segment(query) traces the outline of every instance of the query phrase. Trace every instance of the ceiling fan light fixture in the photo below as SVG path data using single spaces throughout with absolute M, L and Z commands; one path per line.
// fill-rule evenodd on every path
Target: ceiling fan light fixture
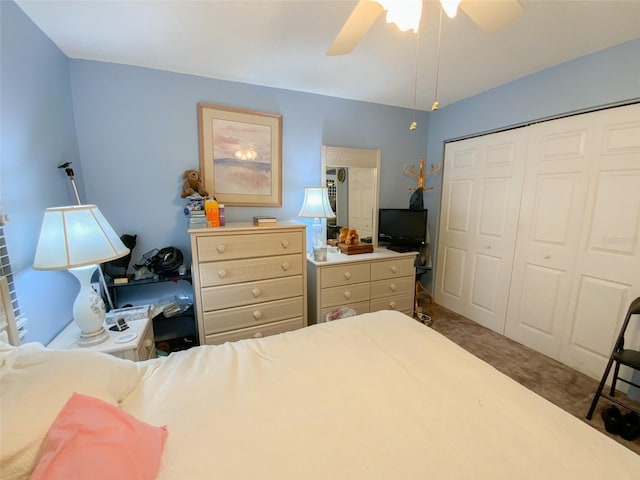
M 456 16 L 458 7 L 461 2 L 461 0 L 440 0 L 441 5 L 443 9 L 449 18 L 453 18 Z
M 402 31 L 412 30 L 417 34 L 422 12 L 422 0 L 374 0 L 381 5 L 386 12 L 386 19 L 387 23 L 394 23 Z

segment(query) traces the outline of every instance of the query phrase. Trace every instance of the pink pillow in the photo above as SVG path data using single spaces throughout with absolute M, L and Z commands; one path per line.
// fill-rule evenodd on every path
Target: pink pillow
M 80 479 L 89 478 L 93 480 L 106 479 L 155 479 L 160 466 L 160 460 L 168 432 L 166 426 L 155 427 L 138 420 L 131 415 L 99 399 L 74 392 L 59 414 L 49 430 L 43 444 L 41 457 L 32 475 L 31 480 L 46 479 Z

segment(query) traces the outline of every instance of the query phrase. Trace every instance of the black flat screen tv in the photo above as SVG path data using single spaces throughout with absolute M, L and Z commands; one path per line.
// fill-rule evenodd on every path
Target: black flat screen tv
M 427 209 L 418 210 L 387 208 L 379 208 L 378 229 L 378 241 L 379 245 L 384 246 L 391 250 L 400 251 L 419 251 L 421 246 L 425 244 L 427 227 Z

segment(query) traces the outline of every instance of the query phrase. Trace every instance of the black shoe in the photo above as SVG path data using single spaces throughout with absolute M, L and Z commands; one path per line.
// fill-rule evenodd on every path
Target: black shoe
M 631 441 L 640 436 L 640 416 L 634 412 L 626 413 L 622 418 L 620 434 L 624 439 Z
M 617 434 L 621 432 L 623 425 L 623 418 L 622 414 L 618 408 L 614 406 L 612 406 L 602 410 L 601 415 L 603 419 L 606 431 L 613 434 Z

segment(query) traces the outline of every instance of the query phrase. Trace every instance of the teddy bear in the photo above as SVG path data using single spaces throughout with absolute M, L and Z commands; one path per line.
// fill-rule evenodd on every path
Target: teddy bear
M 204 197 L 208 196 L 208 193 L 205 189 L 203 184 L 200 180 L 200 174 L 197 170 L 191 169 L 186 169 L 183 174 L 182 177 L 184 181 L 181 196 L 181 198 L 185 198 L 190 196 L 196 194 L 196 193 Z
M 349 229 L 348 227 L 342 227 L 339 232 L 338 241 L 340 243 L 345 243 Z
M 359 243 L 359 236 L 356 231 L 355 229 L 349 229 L 347 234 L 346 236 L 345 243 L 348 245 L 358 245 Z

